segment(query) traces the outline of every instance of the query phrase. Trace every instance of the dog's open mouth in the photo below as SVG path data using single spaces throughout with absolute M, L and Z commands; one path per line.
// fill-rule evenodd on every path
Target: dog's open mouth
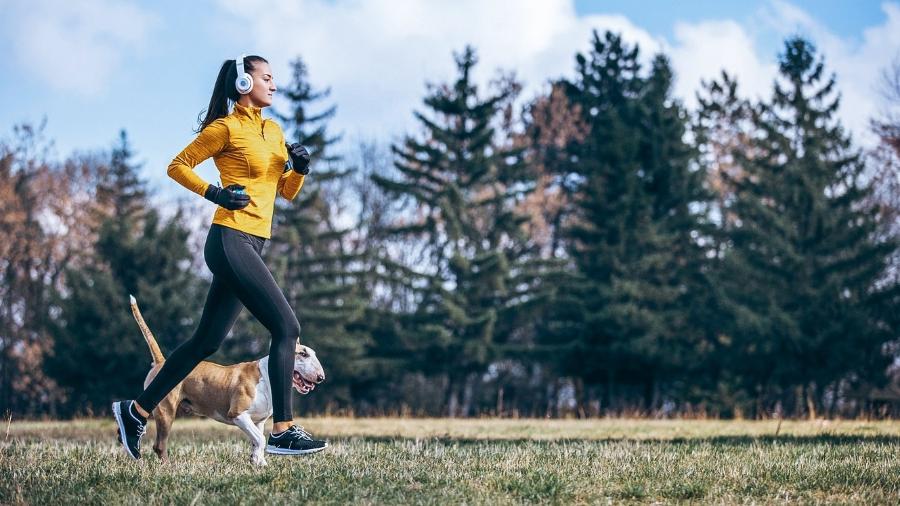
M 301 394 L 307 394 L 315 388 L 315 384 L 307 380 L 295 369 L 293 372 L 293 385 L 296 390 Z

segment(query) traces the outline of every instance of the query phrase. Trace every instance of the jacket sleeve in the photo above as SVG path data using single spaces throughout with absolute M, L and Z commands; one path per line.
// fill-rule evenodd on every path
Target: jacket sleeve
M 300 174 L 292 169 L 288 161 L 285 172 L 281 175 L 277 185 L 278 194 L 289 201 L 292 201 L 299 193 L 303 185 L 305 179 L 305 175 Z M 283 135 L 281 144 L 282 154 L 286 160 L 290 160 L 286 147 L 283 143 Z
M 208 158 L 222 151 L 225 147 L 229 139 L 228 128 L 224 121 L 220 119 L 211 123 L 201 130 L 197 137 L 174 158 L 168 167 L 167 172 L 170 177 L 186 188 L 203 197 L 208 185 L 194 170 L 197 165 Z

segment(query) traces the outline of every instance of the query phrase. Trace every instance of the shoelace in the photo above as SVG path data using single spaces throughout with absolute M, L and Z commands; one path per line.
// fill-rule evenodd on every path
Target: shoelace
M 308 440 L 313 440 L 311 434 L 305 431 L 305 430 L 302 426 L 292 425 L 288 430 L 299 435 L 302 438 Z
M 144 423 L 142 424 L 138 421 L 136 420 L 138 436 L 139 439 L 145 434 L 148 423 Z M 129 415 L 130 413 L 130 408 L 128 408 L 129 410 Z

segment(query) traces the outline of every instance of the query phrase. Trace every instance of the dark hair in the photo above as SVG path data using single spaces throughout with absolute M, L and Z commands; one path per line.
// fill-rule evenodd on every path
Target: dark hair
M 229 102 L 236 102 L 240 96 L 234 85 L 237 78 L 236 60 L 232 59 L 223 62 L 219 71 L 208 107 L 198 115 L 199 128 L 194 132 L 198 133 L 215 120 L 229 115 Z M 255 63 L 260 62 L 269 63 L 263 58 L 256 55 L 244 56 L 244 66 L 245 72 L 250 73 L 255 69 Z

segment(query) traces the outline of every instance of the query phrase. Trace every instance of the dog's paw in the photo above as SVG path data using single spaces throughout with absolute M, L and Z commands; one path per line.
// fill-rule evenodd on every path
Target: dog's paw
M 251 455 L 251 462 L 253 465 L 262 467 L 267 466 L 267 461 L 262 453 L 257 454 L 256 452 Z

